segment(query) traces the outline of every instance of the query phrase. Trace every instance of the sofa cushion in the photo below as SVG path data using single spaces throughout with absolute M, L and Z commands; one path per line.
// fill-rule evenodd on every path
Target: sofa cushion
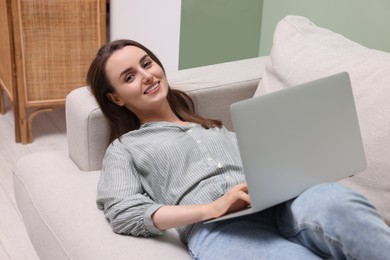
M 344 184 L 366 196 L 378 209 L 387 222 L 390 223 L 390 174 L 390 53 L 367 48 L 352 41 L 339 34 L 317 26 L 307 19 L 299 16 L 287 16 L 278 23 L 274 34 L 272 50 L 266 64 L 266 69 L 255 95 L 265 94 L 291 86 L 347 70 L 350 76 L 367 159 L 368 166 L 365 171 L 347 179 L 340 181 Z

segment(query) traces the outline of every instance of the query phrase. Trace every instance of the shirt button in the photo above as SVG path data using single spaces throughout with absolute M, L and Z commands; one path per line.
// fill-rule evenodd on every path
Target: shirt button
M 218 168 L 222 168 L 224 166 L 220 163 L 218 163 Z
M 199 140 L 195 141 L 199 144 L 201 143 L 201 140 L 197 139 Z
M 189 128 L 188 133 L 192 133 L 192 131 L 194 130 L 190 129 Z
M 213 160 L 211 157 L 208 157 L 207 159 L 209 162 Z

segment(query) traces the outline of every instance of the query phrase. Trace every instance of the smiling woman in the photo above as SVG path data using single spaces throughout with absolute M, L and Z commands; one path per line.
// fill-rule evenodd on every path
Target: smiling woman
M 191 99 L 184 92 L 170 88 L 166 78 L 164 67 L 156 56 L 148 49 L 140 43 L 130 40 L 118 40 L 108 43 L 101 47 L 91 65 L 87 74 L 87 82 L 91 87 L 93 93 L 104 114 L 108 119 L 110 131 L 110 142 L 127 132 L 139 128 L 142 124 L 156 119 L 183 124 L 190 122 L 198 123 L 207 128 L 222 125 L 220 121 L 204 118 L 194 112 L 194 105 Z

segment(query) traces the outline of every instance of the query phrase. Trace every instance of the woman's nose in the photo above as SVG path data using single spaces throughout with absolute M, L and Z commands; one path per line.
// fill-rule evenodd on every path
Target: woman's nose
M 143 81 L 146 83 L 148 83 L 152 81 L 153 80 L 153 76 L 149 71 L 145 70 L 142 71 Z

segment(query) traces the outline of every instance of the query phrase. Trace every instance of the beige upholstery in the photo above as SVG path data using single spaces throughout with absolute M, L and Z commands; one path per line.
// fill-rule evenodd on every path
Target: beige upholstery
M 69 157 L 50 151 L 32 154 L 21 159 L 13 170 L 14 178 L 15 195 L 31 241 L 41 259 L 81 259 L 191 259 L 174 228 L 168 231 L 162 236 L 157 238 L 139 238 L 114 234 L 111 229 L 102 212 L 98 210 L 95 203 L 97 183 L 102 160 L 107 143 L 107 124 L 101 112 L 87 87 L 74 90 L 68 95 L 66 103 L 66 114 Z M 199 113 L 210 117 L 222 119 L 228 127 L 232 128 L 228 108 L 232 102 L 252 97 L 261 78 L 265 65 L 265 57 L 257 58 L 185 70 L 167 74 L 172 86 L 187 91 L 194 99 Z

